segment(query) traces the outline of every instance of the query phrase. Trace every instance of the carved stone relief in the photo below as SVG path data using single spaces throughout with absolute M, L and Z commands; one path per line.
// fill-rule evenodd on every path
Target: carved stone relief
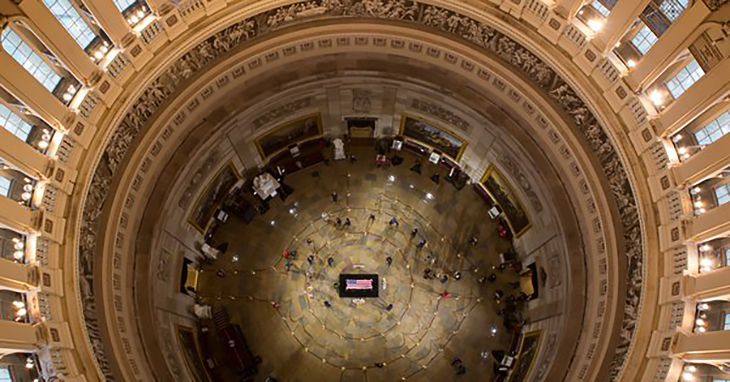
M 429 102 L 417 99 L 413 99 L 411 105 L 413 108 L 422 112 L 430 114 L 448 123 L 448 124 L 458 128 L 468 133 L 471 127 L 467 121 L 442 106 L 433 104 Z
M 532 190 L 531 185 L 521 169 L 509 155 L 504 155 L 499 158 L 499 162 L 503 165 L 505 170 L 515 179 L 522 190 L 526 195 L 531 204 L 535 210 L 535 211 L 539 213 L 543 211 L 543 206 L 537 194 Z
M 253 120 L 254 130 L 258 130 L 261 127 L 275 120 L 291 115 L 300 110 L 309 107 L 313 104 L 313 97 L 308 97 L 294 101 L 272 110 L 260 116 Z
M 642 290 L 643 259 L 641 230 L 636 200 L 626 171 L 609 137 L 585 103 L 571 87 L 545 62 L 526 48 L 489 25 L 447 9 L 414 1 L 400 0 L 353 0 L 345 3 L 339 0 L 313 0 L 296 3 L 267 11 L 236 23 L 216 33 L 174 61 L 161 75 L 151 82 L 127 112 L 109 139 L 89 185 L 83 211 L 79 240 L 79 287 L 88 337 L 102 373 L 107 380 L 113 381 L 114 377 L 107 359 L 97 319 L 93 280 L 94 260 L 103 255 L 97 251 L 97 232 L 104 204 L 107 200 L 109 187 L 119 165 L 128 153 L 131 143 L 151 117 L 168 100 L 169 96 L 195 74 L 220 56 L 244 42 L 270 31 L 314 19 L 342 17 L 377 18 L 409 23 L 416 23 L 465 39 L 498 57 L 521 72 L 546 92 L 552 99 L 574 122 L 599 160 L 621 215 L 628 267 L 628 282 L 625 308 L 619 346 L 611 370 L 611 378 L 617 376 L 626 357 L 635 327 Z M 728 0 L 704 0 L 718 8 Z M 266 118 L 277 118 L 272 114 L 257 122 L 263 124 Z
M 170 252 L 163 249 L 160 254 L 157 267 L 157 274 L 156 272 L 157 279 L 163 282 L 169 282 L 169 274 L 170 270 L 169 263 L 172 257 Z
M 164 355 L 170 368 L 170 370 L 174 377 L 176 377 L 176 380 L 180 380 L 181 376 L 181 370 L 177 360 L 174 355 L 176 352 L 174 345 L 178 342 L 174 340 L 171 334 L 169 329 L 165 328 L 161 332 L 162 339 L 164 344 Z
M 548 276 L 548 286 L 552 289 L 561 285 L 562 283 L 562 266 L 561 257 L 557 253 L 553 253 L 547 260 Z
M 715 11 L 717 10 L 724 5 L 728 3 L 729 0 L 703 0 L 704 2 L 711 11 Z
M 550 356 L 547 356 L 540 365 L 538 369 L 536 370 L 534 378 L 535 378 L 535 381 L 541 381 L 547 374 L 548 368 L 550 364 L 551 358 Z M 551 355 L 555 347 L 557 340 L 557 333 L 552 333 L 548 336 L 543 354 Z
M 370 101 L 371 92 L 367 90 L 361 89 L 353 89 L 352 111 L 356 113 L 369 113 L 371 108 L 371 99 Z
M 178 206 L 183 209 L 187 208 L 192 198 L 200 183 L 210 172 L 213 167 L 220 159 L 220 154 L 218 150 L 212 150 L 209 155 L 198 170 L 195 173 L 186 187 L 178 203 Z

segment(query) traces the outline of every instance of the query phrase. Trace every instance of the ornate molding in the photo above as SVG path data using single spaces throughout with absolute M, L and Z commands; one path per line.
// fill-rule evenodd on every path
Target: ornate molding
M 730 0 L 702 0 L 711 11 L 716 11 L 724 5 L 728 3 Z
M 92 176 L 83 209 L 79 242 L 79 287 L 84 318 L 89 338 L 103 376 L 110 381 L 115 380 L 106 355 L 97 319 L 93 272 L 95 260 L 102 255 L 97 249 L 97 236 L 103 206 L 108 199 L 109 187 L 119 165 L 128 153 L 130 144 L 163 103 L 190 78 L 222 55 L 246 41 L 292 24 L 325 18 L 375 18 L 421 25 L 466 40 L 499 57 L 543 89 L 577 126 L 598 159 L 620 212 L 625 243 L 624 251 L 628 259 L 628 283 L 620 342 L 612 363 L 611 378 L 617 377 L 626 358 L 638 315 L 642 290 L 643 248 L 637 203 L 625 168 L 607 133 L 574 89 L 540 58 L 511 38 L 491 27 L 474 19 L 447 9 L 413 1 L 399 0 L 355 0 L 345 3 L 338 0 L 315 0 L 297 3 L 266 11 L 225 28 L 205 40 L 177 59 L 164 72 L 148 85 L 144 92 L 130 108 L 110 137 Z M 259 123 L 277 116 L 273 115 L 262 119 Z M 727 1 L 712 1 L 721 5 Z

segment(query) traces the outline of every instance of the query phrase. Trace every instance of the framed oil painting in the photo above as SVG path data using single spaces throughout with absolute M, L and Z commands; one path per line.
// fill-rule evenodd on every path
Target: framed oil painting
M 185 363 L 191 375 L 195 380 L 197 382 L 208 382 L 210 380 L 197 344 L 194 331 L 191 328 L 180 325 L 176 325 L 176 331 L 178 343 Z
M 482 185 L 493 199 L 500 207 L 506 217 L 507 222 L 515 237 L 519 237 L 523 234 L 530 228 L 531 224 L 523 206 L 509 184 L 504 177 L 494 165 L 490 164 L 481 180 Z
M 316 113 L 291 121 L 279 126 L 259 137 L 255 141 L 256 146 L 262 158 L 265 159 L 293 144 L 322 135 L 323 132 L 320 113 Z
M 541 331 L 537 331 L 529 332 L 524 334 L 521 340 L 516 362 L 514 368 L 510 374 L 509 378 L 509 382 L 521 382 L 526 381 L 538 352 L 541 335 Z
M 216 175 L 212 181 L 198 199 L 191 215 L 188 220 L 197 230 L 204 233 L 210 219 L 229 191 L 238 182 L 240 176 L 232 162 L 228 162 Z
M 400 135 L 419 142 L 431 148 L 439 151 L 457 161 L 459 160 L 465 149 L 467 144 L 463 139 L 447 129 L 420 118 L 406 115 L 404 115 L 401 120 Z

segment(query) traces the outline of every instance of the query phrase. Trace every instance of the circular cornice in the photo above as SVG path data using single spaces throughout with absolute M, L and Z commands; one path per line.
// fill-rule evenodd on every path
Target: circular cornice
M 406 13 L 364 14 L 363 2 L 356 2 L 346 7 L 330 4 L 309 3 L 318 6 L 294 12 L 291 20 L 283 21 L 273 27 L 265 26 L 265 20 L 276 20 L 278 13 L 286 12 L 289 6 L 267 11 L 226 28 L 199 44 L 171 65 L 148 86 L 126 114 L 117 129 L 113 131 L 92 175 L 87 191 L 80 231 L 80 257 L 79 278 L 87 280 L 94 268 L 94 260 L 98 253 L 96 247 L 96 232 L 110 185 L 119 164 L 123 161 L 132 142 L 157 110 L 178 87 L 209 64 L 241 44 L 270 32 L 281 30 L 289 25 L 315 21 L 301 14 L 316 9 L 312 13 L 316 20 L 368 17 L 419 25 L 446 35 L 464 39 L 500 57 L 549 94 L 577 126 L 600 161 L 622 217 L 626 254 L 630 260 L 630 277 L 639 284 L 628 289 L 629 315 L 637 315 L 641 295 L 640 282 L 642 257 L 641 229 L 637 205 L 627 172 L 607 132 L 602 129 L 589 107 L 572 87 L 541 59 L 509 37 L 470 17 L 457 14 L 446 9 L 413 2 L 399 3 L 414 11 L 413 18 Z M 83 301 L 91 304 L 84 305 L 86 319 L 93 319 L 94 297 L 86 294 Z M 433 15 L 434 10 L 449 17 L 456 17 L 460 22 L 453 28 Z M 624 343 L 630 341 L 633 327 L 625 322 L 622 334 Z M 626 353 L 617 357 L 614 371 L 620 368 Z M 105 377 L 113 377 L 107 365 L 101 363 Z M 103 358 L 103 347 L 93 346 L 94 350 Z M 93 335 L 99 328 L 92 325 L 86 328 Z

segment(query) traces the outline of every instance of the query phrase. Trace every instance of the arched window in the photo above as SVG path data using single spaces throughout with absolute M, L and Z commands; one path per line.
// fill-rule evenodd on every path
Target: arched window
M 31 125 L 13 112 L 7 107 L 0 102 L 0 123 L 5 129 L 9 131 L 17 137 L 26 142 L 32 129 L 32 125 Z
M 61 76 L 54 71 L 19 35 L 10 28 L 6 28 L 2 33 L 1 39 L 4 50 L 9 54 L 32 75 L 45 87 L 52 93 L 61 80 Z
M 78 12 L 68 0 L 42 0 L 46 6 L 54 16 L 64 27 L 83 49 L 86 49 L 97 36 Z

